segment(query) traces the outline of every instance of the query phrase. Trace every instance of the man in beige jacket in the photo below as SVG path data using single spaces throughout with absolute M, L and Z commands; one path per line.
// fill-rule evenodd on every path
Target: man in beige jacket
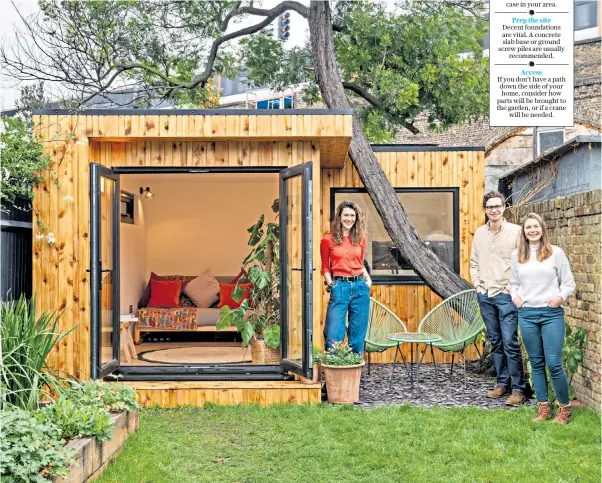
M 486 326 L 487 337 L 491 344 L 491 352 L 497 378 L 495 388 L 486 395 L 491 398 L 500 398 L 511 390 L 512 394 L 506 399 L 506 404 L 516 406 L 525 401 L 524 391 L 526 383 L 523 371 L 522 355 L 517 335 L 518 325 L 518 313 L 510 295 L 509 286 L 511 275 L 511 253 L 516 247 L 521 227 L 505 220 L 503 216 L 505 208 L 505 200 L 503 195 L 495 190 L 484 195 L 483 207 L 490 221 L 476 230 L 471 251 L 470 264 L 471 277 L 477 291 L 477 296 L 482 316 Z

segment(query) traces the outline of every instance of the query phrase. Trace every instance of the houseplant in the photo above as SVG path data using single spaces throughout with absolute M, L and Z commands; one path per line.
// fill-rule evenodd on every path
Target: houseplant
M 320 380 L 320 364 L 322 360 L 322 352 L 318 347 L 314 346 L 312 351 L 313 371 L 313 375 L 311 379 L 306 378 L 304 377 L 300 377 L 300 381 L 304 384 L 317 384 Z
M 322 366 L 326 383 L 328 398 L 328 402 L 335 404 L 353 404 L 359 400 L 359 390 L 362 368 L 365 364 L 360 354 L 352 352 L 351 348 L 348 344 L 341 342 L 335 342 L 331 348 L 327 351 L 325 356 L 322 361 Z
M 234 301 L 241 301 L 246 291 L 241 285 L 250 281 L 251 285 L 248 289 L 248 296 L 237 309 L 225 306 L 220 309 L 220 317 L 216 325 L 217 330 L 224 330 L 231 326 L 235 326 L 242 336 L 243 346 L 251 345 L 253 363 L 274 364 L 280 364 L 280 299 L 280 272 L 278 252 L 279 248 L 279 226 L 277 222 L 265 223 L 265 215 L 261 214 L 258 222 L 246 230 L 250 233 L 248 244 L 253 248 L 242 264 L 247 275 L 238 280 L 237 285 L 232 293 Z M 279 207 L 279 201 L 275 199 L 271 209 L 278 217 Z

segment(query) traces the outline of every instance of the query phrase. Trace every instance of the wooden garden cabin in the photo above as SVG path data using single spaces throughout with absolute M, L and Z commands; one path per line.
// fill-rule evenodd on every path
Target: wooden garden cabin
M 76 113 L 65 110 L 42 110 L 35 113 L 34 123 L 52 160 L 51 171 L 45 174 L 34 199 L 34 222 L 33 284 L 38 310 L 62 310 L 61 331 L 73 329 L 52 352 L 50 364 L 58 370 L 81 379 L 103 376 L 115 369 L 125 376 L 121 382 L 138 388 L 142 404 L 168 406 L 184 404 L 256 402 L 265 405 L 277 402 L 319 402 L 320 385 L 303 385 L 289 376 L 307 371 L 312 344 L 322 346 L 325 309 L 328 300 L 320 272 L 319 240 L 327 230 L 334 205 L 344 198 L 354 199 L 364 207 L 369 223 L 368 259 L 373 271 L 372 296 L 391 308 L 414 331 L 420 320 L 439 300 L 396 255 L 347 155 L 352 133 L 351 110 L 161 110 L 123 109 L 117 110 L 86 110 Z M 289 203 L 281 203 L 282 250 L 286 255 L 281 278 L 285 303 L 282 337 L 282 362 L 280 366 L 216 365 L 151 366 L 142 368 L 120 364 L 119 329 L 120 299 L 120 236 L 120 179 L 130 176 L 177 176 L 172 179 L 183 180 L 219 174 L 226 183 L 229 176 L 273 175 L 279 184 L 277 194 Z M 483 221 L 481 206 L 484 186 L 484 148 L 476 147 L 400 146 L 374 146 L 375 154 L 421 235 L 432 241 L 434 250 L 465 278 L 469 279 L 469 256 L 473 233 Z M 377 362 L 390 362 L 394 354 L 390 351 L 371 359 Z M 43 236 L 52 231 L 55 241 L 51 246 Z M 435 353 L 441 362 L 447 360 L 446 354 Z M 103 327 L 113 335 L 108 340 L 103 334 Z

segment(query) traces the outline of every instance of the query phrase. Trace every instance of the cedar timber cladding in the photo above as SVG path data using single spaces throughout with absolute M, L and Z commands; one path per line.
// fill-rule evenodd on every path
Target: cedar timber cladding
M 37 112 L 34 118 L 36 128 L 52 161 L 52 170 L 57 176 L 56 183 L 48 172 L 43 173 L 33 203 L 35 217 L 48 226 L 57 242 L 52 246 L 36 240 L 44 225 L 33 223 L 33 285 L 38 311 L 66 310 L 60 320 L 60 331 L 75 329 L 54 348 L 48 362 L 63 373 L 83 379 L 90 378 L 90 288 L 87 270 L 90 262 L 90 231 L 89 162 L 96 162 L 108 167 L 177 167 L 181 169 L 200 167 L 287 167 L 313 160 L 313 247 L 314 267 L 320 267 L 319 240 L 329 228 L 330 189 L 334 187 L 364 187 L 347 156 L 352 130 L 351 110 L 290 110 L 268 111 L 244 110 L 135 110 L 85 110 L 77 115 L 59 110 Z M 480 148 L 400 147 L 375 147 L 376 156 L 393 187 L 459 187 L 460 214 L 460 275 L 469 280 L 469 253 L 474 231 L 484 221 L 480 206 L 484 188 L 484 150 Z M 159 387 L 149 383 L 141 389 L 148 404 L 171 404 L 184 398 L 213 400 L 226 397 L 223 392 L 234 395 L 232 401 L 258 400 L 261 404 L 270 404 L 262 397 L 303 401 L 309 396 L 300 388 L 269 383 L 259 389 L 255 386 L 234 387 L 202 385 L 187 386 L 188 394 L 178 392 L 174 382 L 161 397 Z M 406 322 L 409 330 L 416 330 L 420 320 L 440 299 L 423 285 L 372 286 L 372 296 L 389 307 Z M 313 273 L 314 299 L 314 345 L 323 345 L 323 327 L 327 297 L 324 293 L 320 271 Z M 390 362 L 393 352 L 371 355 L 374 362 Z M 449 361 L 449 356 L 436 352 L 438 360 Z M 168 399 L 159 403 L 158 397 Z
M 393 187 L 418 187 L 433 188 L 438 187 L 459 188 L 460 268 L 460 276 L 470 281 L 469 266 L 470 250 L 474 233 L 478 227 L 485 222 L 481 206 L 484 193 L 484 148 L 440 147 L 414 147 L 406 144 L 405 146 L 386 146 L 374 147 L 376 157 Z M 371 296 L 384 304 L 403 320 L 409 331 L 416 331 L 421 319 L 442 300 L 425 285 L 372 285 Z M 322 220 L 321 233 L 329 232 L 330 200 L 331 188 L 364 188 L 356 170 L 348 157 L 342 169 L 322 169 L 321 177 L 322 195 Z M 394 357 L 394 349 L 380 353 L 371 354 L 371 362 L 392 362 Z M 435 350 L 436 362 L 451 362 L 451 355 Z M 318 342 L 318 337 L 322 337 L 323 323 L 319 331 L 314 330 L 314 340 Z M 324 292 L 322 296 L 323 313 L 325 313 L 328 297 Z M 426 353 L 424 362 L 431 362 L 430 352 Z M 472 347 L 467 356 L 473 357 L 477 354 Z M 402 346 L 405 351 L 410 349 Z
M 42 180 L 37 188 L 33 208 L 37 222 L 33 227 L 33 286 L 38 311 L 65 311 L 60 320 L 60 331 L 65 332 L 73 329 L 52 351 L 48 363 L 63 374 L 69 374 L 81 379 L 90 378 L 90 285 L 87 271 L 90 263 L 90 231 L 89 162 L 96 162 L 110 168 L 121 167 L 287 167 L 313 160 L 313 184 L 314 233 L 320 234 L 320 166 L 342 166 L 347 155 L 352 129 L 351 110 L 289 110 L 267 111 L 244 110 L 90 110 L 74 114 L 65 110 L 44 110 L 34 113 L 34 126 L 51 158 L 51 170 L 41 174 Z M 44 225 L 55 235 L 56 243 L 52 246 L 35 238 L 43 232 Z M 314 304 L 314 328 L 318 338 L 322 319 L 321 304 Z M 322 288 L 319 271 L 314 273 L 314 300 L 320 300 Z M 319 244 L 314 243 L 313 260 L 319 260 Z

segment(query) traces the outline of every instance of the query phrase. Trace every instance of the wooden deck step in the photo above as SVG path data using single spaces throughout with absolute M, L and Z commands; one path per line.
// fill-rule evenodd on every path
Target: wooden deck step
M 136 389 L 138 393 L 138 400 L 143 407 L 155 407 L 171 408 L 179 406 L 192 406 L 201 407 L 206 403 L 210 403 L 222 405 L 255 404 L 265 407 L 274 404 L 318 404 L 321 399 L 321 384 L 303 384 L 298 381 L 156 381 L 122 381 L 114 384 L 124 384 Z

